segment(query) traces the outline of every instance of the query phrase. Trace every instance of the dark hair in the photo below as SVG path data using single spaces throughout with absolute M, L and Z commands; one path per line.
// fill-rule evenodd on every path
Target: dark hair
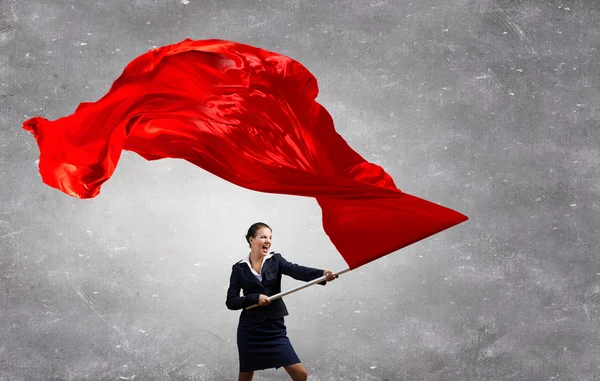
M 250 244 L 249 238 L 254 238 L 259 230 L 262 228 L 267 228 L 270 230 L 272 230 L 268 225 L 262 222 L 258 222 L 251 225 L 246 235 L 246 241 Z

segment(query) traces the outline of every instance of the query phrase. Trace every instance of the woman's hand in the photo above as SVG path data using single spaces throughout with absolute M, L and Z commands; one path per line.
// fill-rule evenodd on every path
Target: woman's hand
M 270 304 L 271 302 L 270 298 L 267 295 L 261 294 L 260 293 L 259 298 L 258 305 L 261 306 L 266 306 Z
M 328 282 L 332 281 L 337 278 L 340 277 L 332 271 L 330 270 L 325 270 L 323 274 Z

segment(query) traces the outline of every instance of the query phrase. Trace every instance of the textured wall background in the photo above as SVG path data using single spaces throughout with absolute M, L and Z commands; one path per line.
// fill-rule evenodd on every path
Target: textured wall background
M 312 380 L 600 380 L 600 167 L 599 88 L 600 4 L 595 0 L 506 0 L 332 1 L 269 0 L 257 1 L 143 0 L 86 2 L 70 0 L 0 0 L 0 380 L 231 380 L 237 377 L 235 334 L 238 313 L 226 310 L 224 302 L 231 266 L 247 252 L 243 237 L 249 224 L 262 219 L 274 227 L 275 249 L 294 262 L 337 270 L 345 265 L 321 229 L 320 210 L 312 199 L 263 194 L 239 188 L 179 160 L 147 161 L 126 152 L 115 174 L 95 200 L 77 200 L 43 185 L 37 172 L 38 149 L 32 136 L 21 128 L 21 122 L 34 115 L 56 118 L 72 113 L 79 102 L 99 99 L 130 60 L 151 48 L 185 39 L 225 38 L 288 54 L 306 65 L 319 79 L 321 90 L 318 100 L 332 113 L 338 129 L 354 149 L 389 172 L 402 190 L 461 211 L 470 217 L 470 221 L 351 272 L 324 288 L 315 286 L 285 299 L 291 314 L 286 320 L 289 335 Z M 288 377 L 282 369 L 257 372 L 255 380 L 280 380 Z M 293 287 L 297 282 L 288 278 L 283 286 Z M 375 235 L 356 239 L 377 240 Z

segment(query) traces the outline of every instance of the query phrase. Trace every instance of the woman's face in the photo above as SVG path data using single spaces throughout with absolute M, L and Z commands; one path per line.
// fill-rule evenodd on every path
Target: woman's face
M 272 240 L 272 233 L 269 228 L 263 227 L 257 231 L 256 236 L 250 238 L 251 250 L 255 252 L 259 252 L 263 254 L 263 255 L 267 255 L 271 246 Z

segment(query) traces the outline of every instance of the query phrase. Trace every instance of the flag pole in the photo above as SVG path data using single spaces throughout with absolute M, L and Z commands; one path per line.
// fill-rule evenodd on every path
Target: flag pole
M 326 280 L 326 276 L 323 276 L 306 283 L 299 286 L 283 292 L 274 295 L 269 297 L 270 301 L 275 300 L 287 295 L 298 291 L 305 288 L 321 282 Z M 348 267 L 333 273 L 339 275 L 352 270 Z M 245 308 L 247 310 L 251 309 L 258 306 L 258 304 L 254 304 Z

